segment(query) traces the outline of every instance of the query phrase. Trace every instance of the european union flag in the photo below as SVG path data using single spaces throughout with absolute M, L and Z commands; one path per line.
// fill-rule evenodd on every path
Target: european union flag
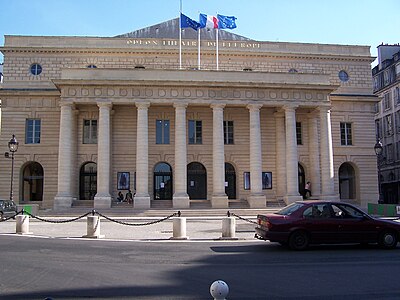
M 181 23 L 181 28 L 189 28 L 189 27 L 195 30 L 197 30 L 200 26 L 201 25 L 197 22 L 193 20 L 185 15 L 181 13 L 180 21 Z
M 237 18 L 233 16 L 225 16 L 217 14 L 218 22 L 218 27 L 221 29 L 233 29 L 237 27 L 235 21 Z

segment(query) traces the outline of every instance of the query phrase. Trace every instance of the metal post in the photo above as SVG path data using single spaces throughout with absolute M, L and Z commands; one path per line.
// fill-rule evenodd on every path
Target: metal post
M 11 152 L 12 167 L 11 170 L 11 177 L 10 192 L 10 200 L 13 200 L 13 181 L 14 165 L 14 152 Z

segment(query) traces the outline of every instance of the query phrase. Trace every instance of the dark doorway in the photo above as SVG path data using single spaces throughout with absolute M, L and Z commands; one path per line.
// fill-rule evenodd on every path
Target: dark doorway
M 305 173 L 304 169 L 301 164 L 298 164 L 298 190 L 300 195 L 304 195 L 305 185 Z
M 236 199 L 236 174 L 235 169 L 232 164 L 228 163 L 225 163 L 225 192 L 227 195 L 229 200 L 230 199 Z
M 97 164 L 93 162 L 88 162 L 83 165 L 82 166 L 80 172 L 80 200 L 94 200 L 94 198 L 97 192 Z
M 164 162 L 161 162 L 156 165 L 154 169 L 154 200 L 172 200 L 173 191 L 172 190 L 173 183 L 172 180 L 172 170 L 170 165 Z
M 207 176 L 205 167 L 201 163 L 193 162 L 187 165 L 187 192 L 191 200 L 207 200 Z
M 353 167 L 348 163 L 344 163 L 340 166 L 339 171 L 339 189 L 340 199 L 355 199 L 356 192 L 355 191 L 355 172 Z
M 37 162 L 31 162 L 27 164 L 23 170 L 23 176 L 22 197 L 22 201 L 43 201 L 43 180 L 44 176 L 43 167 Z

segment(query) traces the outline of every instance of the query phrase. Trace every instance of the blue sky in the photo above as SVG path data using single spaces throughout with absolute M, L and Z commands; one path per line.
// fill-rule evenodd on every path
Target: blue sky
M 200 1 L 182 0 L 183 13 L 194 19 L 198 19 L 199 12 L 211 15 L 217 14 L 237 16 L 237 28 L 232 32 L 260 41 L 304 42 L 309 43 L 365 45 L 371 46 L 371 55 L 376 56 L 376 47 L 383 42 L 391 44 L 400 43 L 400 0 L 228 0 L 204 0 Z M 4 45 L 4 35 L 44 35 L 67 36 L 113 36 L 132 31 L 178 17 L 180 0 L 39 0 L 0 0 L 0 45 Z M 4 59 L 0 55 L 0 63 Z

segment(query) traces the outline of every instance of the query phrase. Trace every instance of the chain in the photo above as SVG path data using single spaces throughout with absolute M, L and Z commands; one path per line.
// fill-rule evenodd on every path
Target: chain
M 11 216 L 6 218 L 0 219 L 0 222 L 4 222 L 9 220 L 12 219 L 13 219 L 18 215 L 22 213 L 22 210 L 18 212 L 15 212 L 17 213 L 13 216 Z
M 234 213 L 228 211 L 227 213 L 228 217 L 232 215 L 233 216 L 241 220 L 251 223 L 258 225 L 258 223 L 249 219 L 241 217 L 242 216 L 237 215 Z
M 51 223 L 67 223 L 76 221 L 85 217 L 92 213 L 93 212 L 89 212 L 78 217 L 66 220 L 50 220 L 41 218 L 37 216 L 33 215 L 30 213 L 26 211 L 23 212 L 25 213 L 31 217 L 40 221 Z
M 132 226 L 141 226 L 150 225 L 162 222 L 167 220 L 173 217 L 178 216 L 181 214 L 179 213 L 174 213 L 171 215 L 161 219 L 145 223 L 129 223 L 121 221 L 116 220 L 106 216 L 96 211 L 95 213 L 100 216 L 108 220 L 109 221 L 123 225 Z

